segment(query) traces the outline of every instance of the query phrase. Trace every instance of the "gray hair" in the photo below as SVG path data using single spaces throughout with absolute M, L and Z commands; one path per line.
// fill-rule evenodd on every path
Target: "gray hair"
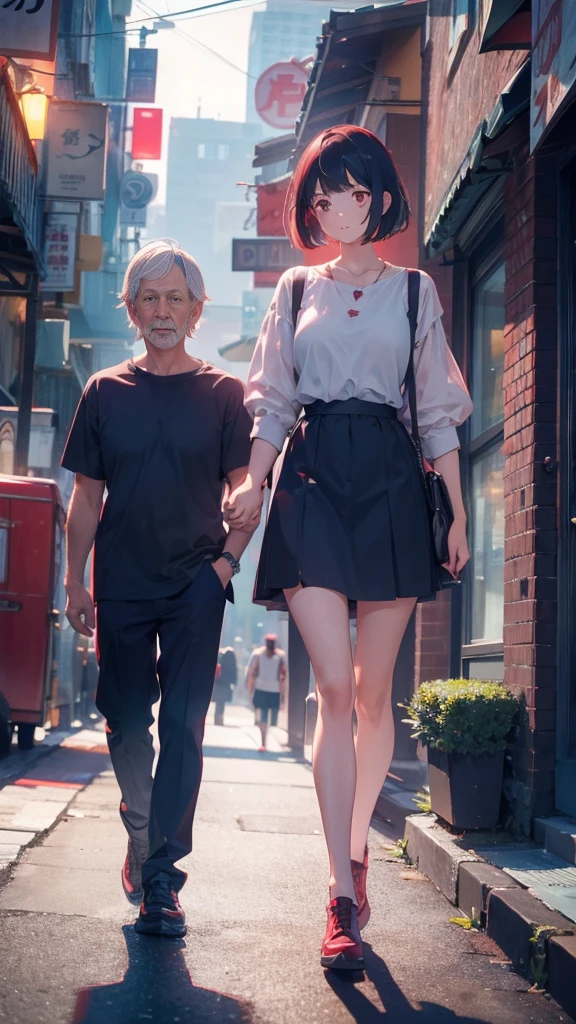
M 204 302 L 207 298 L 203 278 L 198 265 L 191 255 L 181 248 L 178 242 L 172 239 L 154 240 L 141 248 L 130 261 L 126 271 L 120 296 L 121 305 L 134 305 L 142 279 L 158 280 L 166 276 L 176 263 L 184 273 L 190 294 L 193 300 Z

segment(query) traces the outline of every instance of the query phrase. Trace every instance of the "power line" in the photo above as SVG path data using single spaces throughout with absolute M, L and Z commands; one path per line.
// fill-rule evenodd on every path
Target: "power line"
M 149 21 L 154 17 L 158 17 L 158 20 L 164 20 L 169 19 L 179 14 L 187 14 L 213 10 L 219 8 L 239 3 L 239 0 L 218 0 L 218 2 L 208 4 L 193 8 L 187 11 L 176 12 L 176 15 L 155 15 L 132 22 L 128 23 L 129 26 L 134 26 L 143 22 Z M 125 35 L 140 31 L 134 27 L 127 27 L 126 29 L 120 30 L 112 30 L 104 32 L 72 33 L 59 33 L 59 38 L 66 39 L 76 39 L 89 38 L 108 37 L 118 35 Z
M 182 15 L 193 14 L 207 9 L 220 7 L 233 2 L 239 2 L 239 0 L 220 0 L 217 2 L 203 6 L 161 15 L 155 13 L 154 16 L 160 20 L 171 20 Z M 148 18 L 144 18 L 131 21 L 126 24 L 133 25 L 140 24 L 141 22 L 151 20 Z M 264 0 L 258 0 L 258 2 L 264 2 Z M 251 4 L 247 6 L 253 6 Z
M 176 28 L 175 30 L 176 34 L 189 43 L 203 51 L 209 56 L 221 63 L 237 71 L 246 77 L 256 80 L 256 76 L 252 75 L 246 70 L 235 64 L 226 57 L 214 50 L 206 44 L 185 32 Z M 147 9 L 153 12 L 156 17 L 156 13 L 150 5 L 137 0 L 138 6 L 142 9 Z

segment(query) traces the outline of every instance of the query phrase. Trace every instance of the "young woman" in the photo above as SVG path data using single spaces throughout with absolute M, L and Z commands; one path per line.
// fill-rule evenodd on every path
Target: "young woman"
M 311 249 L 329 239 L 339 243 L 341 255 L 332 262 L 308 268 L 295 330 L 293 325 L 292 290 L 296 269 L 283 273 L 262 328 L 249 373 L 247 404 L 255 419 L 248 477 L 229 497 L 229 523 L 239 528 L 255 514 L 268 473 L 291 434 L 271 502 L 256 584 L 255 601 L 285 600 L 307 647 L 315 675 L 318 697 L 318 721 L 314 742 L 313 769 L 330 861 L 328 920 L 321 956 L 322 966 L 354 969 L 363 965 L 360 931 L 371 915 L 366 893 L 368 828 L 375 803 L 388 771 L 393 751 L 392 677 L 399 646 L 417 600 L 431 598 L 436 588 L 427 511 L 415 451 L 407 429 L 410 420 L 403 388 L 410 352 L 406 270 L 381 261 L 373 245 L 405 228 L 409 218 L 408 198 L 390 155 L 374 134 L 354 126 L 339 126 L 316 136 L 301 157 L 287 199 L 288 231 L 294 247 Z M 457 575 L 469 558 L 460 481 L 457 428 L 472 411 L 468 392 L 446 341 L 440 319 L 442 311 L 433 281 L 422 272 L 416 337 L 415 370 L 419 422 L 424 454 L 444 477 L 456 516 L 449 535 L 449 570 Z M 353 654 L 350 643 L 349 602 L 357 604 L 357 646 Z M 353 709 L 357 715 L 356 738 L 353 734 Z

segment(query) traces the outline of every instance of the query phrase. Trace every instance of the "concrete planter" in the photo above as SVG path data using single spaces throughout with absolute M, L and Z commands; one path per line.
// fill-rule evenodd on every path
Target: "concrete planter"
M 468 829 L 495 828 L 498 822 L 502 789 L 504 752 L 472 756 L 453 752 L 449 753 L 428 746 L 429 783 L 432 811 L 456 828 Z

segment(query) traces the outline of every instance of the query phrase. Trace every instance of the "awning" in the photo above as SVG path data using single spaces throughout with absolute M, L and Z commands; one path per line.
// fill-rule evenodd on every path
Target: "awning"
M 356 108 L 367 100 L 382 48 L 384 37 L 392 30 L 425 24 L 427 5 L 426 0 L 406 0 L 399 3 L 383 6 L 369 6 L 353 11 L 332 10 L 324 32 L 318 43 L 316 57 L 299 117 L 296 123 L 297 155 L 317 133 L 338 124 L 353 122 Z M 404 105 L 419 106 L 419 99 L 415 101 Z
M 466 156 L 445 195 L 436 217 L 425 238 L 425 244 L 435 255 L 447 247 L 463 225 L 474 208 L 493 184 L 508 168 L 509 153 L 505 146 L 496 153 L 490 146 L 512 123 L 522 112 L 528 110 L 530 102 L 531 62 L 529 57 L 503 90 L 490 116 L 478 126 Z
M 231 362 L 241 362 L 250 363 L 257 340 L 256 336 L 251 338 L 240 338 L 239 340 L 218 349 L 219 355 Z
M 488 12 L 486 17 L 484 30 L 482 34 L 479 52 L 483 53 L 495 50 L 516 49 L 531 49 L 532 42 L 531 7 L 531 0 L 484 0 Z
M 264 140 L 255 145 L 255 157 L 252 164 L 253 167 L 257 168 L 281 162 L 289 159 L 296 146 L 296 139 L 294 133 L 291 132 L 284 135 Z

